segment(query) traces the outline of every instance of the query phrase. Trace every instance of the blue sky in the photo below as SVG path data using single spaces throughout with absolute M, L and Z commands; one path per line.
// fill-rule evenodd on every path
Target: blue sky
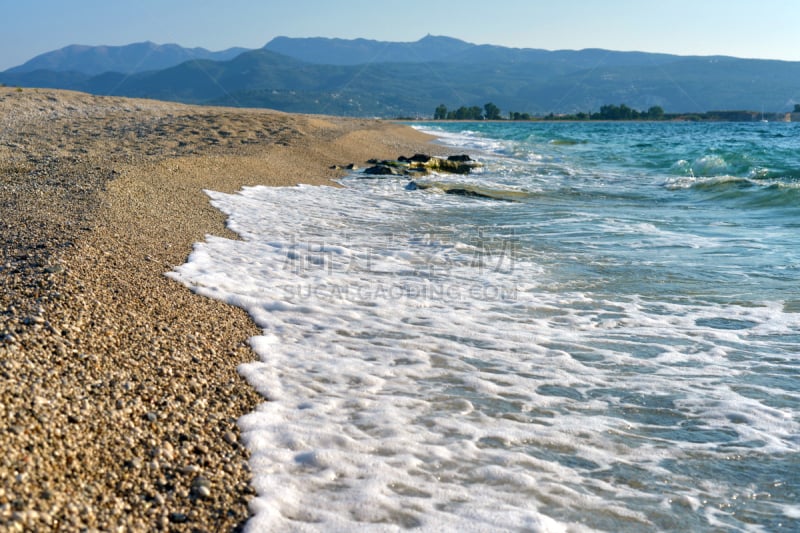
M 363 38 L 396 41 L 414 41 L 428 34 L 453 36 L 473 43 L 549 49 L 578 49 L 592 47 L 620 50 L 635 50 L 693 55 L 727 55 L 800 61 L 800 0 L 450 0 L 124 0 L 0 0 L 0 70 L 15 66 L 36 55 L 71 44 L 118 45 L 149 40 L 218 50 L 234 46 L 259 48 L 275 36 Z

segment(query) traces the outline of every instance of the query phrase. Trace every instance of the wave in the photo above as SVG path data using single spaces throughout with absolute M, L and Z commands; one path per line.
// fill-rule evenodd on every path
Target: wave
M 549 144 L 559 146 L 571 146 L 583 144 L 588 144 L 588 141 L 568 138 L 557 138 L 549 141 Z
M 800 207 L 800 179 L 789 179 L 764 176 L 756 178 L 725 175 L 705 178 L 690 177 L 670 178 L 665 183 L 665 188 L 674 191 L 687 190 L 702 195 L 704 201 L 731 201 L 746 207 L 756 208 L 789 207 Z
M 752 169 L 752 162 L 743 154 L 709 154 L 698 157 L 691 161 L 683 159 L 676 161 L 672 166 L 672 172 L 693 177 L 713 177 L 731 175 L 739 176 L 748 174 Z
M 776 183 L 760 189 L 756 195 L 746 199 L 749 206 L 763 208 L 769 207 L 790 208 L 795 208 L 800 207 L 800 184 L 790 184 Z
M 740 189 L 758 185 L 756 181 L 749 178 L 727 175 L 721 176 L 703 177 L 687 176 L 676 178 L 669 178 L 665 183 L 665 187 L 670 190 L 679 190 L 690 189 L 698 191 L 712 191 L 729 190 L 733 188 Z
M 787 184 L 790 185 L 800 184 L 800 169 L 779 169 L 757 168 L 751 171 L 749 177 L 755 180 L 761 180 Z
M 674 162 L 669 169 L 671 174 L 692 178 L 727 177 L 731 176 L 745 178 L 787 181 L 791 182 L 800 181 L 800 168 L 790 166 L 785 168 L 785 161 L 781 161 L 780 158 L 759 161 L 751 155 L 743 153 L 728 153 L 724 154 L 709 154 L 698 157 L 692 160 L 682 159 Z

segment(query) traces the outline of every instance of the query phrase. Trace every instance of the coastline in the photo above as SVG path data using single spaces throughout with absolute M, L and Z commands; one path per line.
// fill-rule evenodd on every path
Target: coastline
M 3 254 L 0 267 L 0 447 L 6 452 L 0 460 L 0 527 L 12 530 L 72 529 L 127 530 L 177 529 L 218 531 L 237 529 L 248 519 L 247 503 L 252 496 L 246 451 L 240 444 L 236 420 L 264 400 L 237 374 L 236 366 L 256 358 L 246 341 L 260 332 L 244 311 L 194 294 L 163 274 L 185 261 L 192 245 L 210 233 L 235 238 L 224 226 L 224 216 L 210 205 L 203 189 L 232 192 L 248 185 L 328 184 L 341 174 L 332 165 L 363 164 L 368 158 L 391 158 L 429 149 L 431 137 L 402 125 L 372 120 L 286 114 L 267 110 L 200 107 L 154 101 L 95 96 L 58 90 L 1 88 L 0 93 L 0 201 Z

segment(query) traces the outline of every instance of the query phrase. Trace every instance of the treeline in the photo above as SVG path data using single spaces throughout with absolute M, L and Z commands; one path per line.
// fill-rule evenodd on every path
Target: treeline
M 569 115 L 556 115 L 552 113 L 543 118 L 546 120 L 600 120 L 604 121 L 609 120 L 663 120 L 665 117 L 665 111 L 659 106 L 652 106 L 646 111 L 641 111 L 631 108 L 624 104 L 618 106 L 614 105 L 603 105 L 597 113 L 580 113 Z
M 509 111 L 507 120 L 518 121 L 541 120 L 574 120 L 578 121 L 589 120 L 662 120 L 666 118 L 664 110 L 659 106 L 652 106 L 646 111 L 639 111 L 622 104 L 618 105 L 603 105 L 597 113 L 557 114 L 552 113 L 543 117 L 537 117 L 528 113 L 513 111 Z M 468 107 L 462 106 L 455 110 L 449 110 L 444 104 L 440 104 L 434 111 L 434 120 L 505 120 L 499 107 L 490 102 L 481 107 L 477 106 Z
M 455 110 L 449 110 L 444 104 L 440 104 L 435 110 L 434 115 L 434 120 L 502 120 L 500 109 L 494 104 L 490 102 L 485 104 L 482 108 L 478 106 L 467 107 L 463 106 Z
M 500 109 L 494 103 L 487 103 L 483 107 L 475 106 L 469 107 L 463 106 L 455 110 L 449 110 L 443 103 L 436 108 L 434 115 L 434 120 L 499 120 L 522 121 L 624 121 L 628 120 L 653 121 L 667 120 L 678 121 L 721 122 L 787 121 L 791 120 L 788 113 L 768 113 L 742 110 L 724 111 L 709 111 L 701 113 L 667 113 L 659 106 L 652 106 L 646 111 L 639 111 L 624 104 L 616 105 L 603 105 L 598 112 L 581 112 L 573 114 L 557 114 L 551 113 L 545 116 L 536 116 L 526 113 L 513 111 L 509 112 L 507 118 L 503 117 Z M 795 113 L 800 113 L 800 104 L 795 104 Z

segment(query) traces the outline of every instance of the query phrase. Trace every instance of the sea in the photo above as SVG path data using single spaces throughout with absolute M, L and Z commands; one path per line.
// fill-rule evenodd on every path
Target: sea
M 246 309 L 264 333 L 249 340 L 260 359 L 238 369 L 265 401 L 238 421 L 250 458 L 255 491 L 248 531 L 596 531 L 755 532 L 800 531 L 800 123 L 447 122 L 412 125 L 437 136 L 439 145 L 467 153 L 481 165 L 471 173 L 369 178 L 357 170 L 340 180 L 339 186 L 247 187 L 234 194 L 206 191 L 240 240 L 211 236 L 196 245 L 187 262 L 168 274 L 203 295 Z

